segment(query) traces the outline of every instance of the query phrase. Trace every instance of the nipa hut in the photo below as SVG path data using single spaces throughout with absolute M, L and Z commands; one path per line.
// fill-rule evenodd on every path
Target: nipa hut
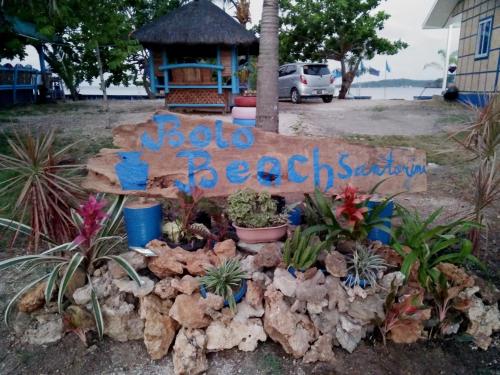
M 258 53 L 258 41 L 256 36 L 217 6 L 207 0 L 195 0 L 170 12 L 137 30 L 134 35 L 150 53 L 149 70 L 152 91 L 157 95 L 165 95 L 165 103 L 168 108 L 190 108 L 207 109 L 216 108 L 227 111 L 232 103 L 234 95 L 240 94 L 239 67 L 248 64 L 249 55 Z

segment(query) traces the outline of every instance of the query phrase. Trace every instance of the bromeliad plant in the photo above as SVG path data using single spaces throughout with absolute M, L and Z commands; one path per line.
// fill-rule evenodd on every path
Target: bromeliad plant
M 356 243 L 352 254 L 348 259 L 348 275 L 345 281 L 345 284 L 351 287 L 358 286 L 362 287 L 369 286 L 373 287 L 377 284 L 378 274 L 386 270 L 387 266 L 386 266 L 384 258 L 367 247 L 360 243 Z
M 246 277 L 246 273 L 241 268 L 240 262 L 236 259 L 226 259 L 220 266 L 211 268 L 206 271 L 206 275 L 201 278 L 200 283 L 207 291 L 212 292 L 224 298 L 233 312 L 236 311 L 236 301 L 234 295 L 235 290 L 241 287 Z
M 461 265 L 468 261 L 475 263 L 481 267 L 483 267 L 476 257 L 472 256 L 472 242 L 465 237 L 473 228 L 477 228 L 478 224 L 470 221 L 460 220 L 445 224 L 435 225 L 436 221 L 442 212 L 442 208 L 435 211 L 424 220 L 416 210 L 410 211 L 398 205 L 396 209 L 402 221 L 395 233 L 395 239 L 392 247 L 404 258 L 401 270 L 408 280 L 413 267 L 418 267 L 417 278 L 420 285 L 429 291 L 435 285 L 439 283 L 440 272 L 437 268 L 439 264 L 445 262 Z
M 104 327 L 104 322 L 99 302 L 92 284 L 91 277 L 95 268 L 106 261 L 113 260 L 134 280 L 141 286 L 140 278 L 132 266 L 122 257 L 114 253 L 115 248 L 125 239 L 119 232 L 122 222 L 122 211 L 125 201 L 123 196 L 117 197 L 108 210 L 104 212 L 105 201 L 92 196 L 76 211 L 72 211 L 73 222 L 79 233 L 74 241 L 55 246 L 39 254 L 21 256 L 0 262 L 0 271 L 16 265 L 22 275 L 39 275 L 40 269 L 51 268 L 48 272 L 27 285 L 16 294 L 9 303 L 5 311 L 5 323 L 8 324 L 10 313 L 16 301 L 26 292 L 41 283 L 45 283 L 45 301 L 47 305 L 55 294 L 59 311 L 63 313 L 66 292 L 73 279 L 77 277 L 78 273 L 84 273 L 91 288 L 91 297 L 93 312 L 99 337 L 103 337 Z M 12 229 L 18 227 L 29 232 L 29 228 L 20 224 L 11 223 Z
M 292 237 L 290 237 L 285 241 L 283 252 L 283 261 L 288 267 L 292 267 L 299 271 L 304 271 L 313 266 L 322 250 L 327 249 L 327 243 L 319 241 L 319 239 L 311 234 L 307 235 L 303 233 L 299 226 L 295 231 Z

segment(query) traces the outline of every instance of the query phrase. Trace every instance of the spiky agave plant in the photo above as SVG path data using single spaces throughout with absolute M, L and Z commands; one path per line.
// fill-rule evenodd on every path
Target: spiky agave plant
M 43 134 L 22 134 L 15 132 L 12 137 L 7 137 L 7 142 L 10 148 L 10 155 L 0 154 L 0 170 L 7 175 L 0 182 L 0 197 L 12 202 L 2 209 L 8 209 L 17 220 L 23 223 L 30 222 L 31 229 L 29 250 L 37 250 L 43 235 L 47 235 L 58 243 L 70 241 L 74 235 L 74 228 L 70 212 L 72 208 L 76 207 L 78 199 L 83 196 L 83 191 L 76 181 L 76 172 L 81 166 L 66 164 L 66 151 L 75 145 L 74 143 L 60 149 L 55 150 L 55 130 L 50 130 Z M 15 239 L 20 232 L 16 232 Z
M 354 251 L 348 258 L 348 276 L 346 280 L 346 284 L 351 287 L 357 286 L 363 286 L 364 283 L 374 287 L 377 283 L 378 273 L 385 270 L 387 267 L 383 257 L 373 252 L 372 250 L 360 243 L 356 243 Z
M 211 268 L 206 271 L 206 275 L 201 278 L 200 282 L 207 290 L 224 298 L 233 312 L 236 310 L 236 303 L 233 290 L 240 287 L 242 282 L 246 277 L 246 273 L 241 268 L 240 262 L 236 259 L 226 259 L 220 266 Z
M 293 267 L 297 270 L 305 270 L 311 267 L 316 261 L 318 256 L 322 250 L 326 249 L 328 243 L 319 241 L 318 238 L 310 234 L 304 234 L 300 228 L 297 228 L 292 236 L 286 240 L 283 252 L 283 260 L 288 267 Z
M 21 256 L 5 260 L 0 262 L 0 271 L 16 266 L 21 276 L 34 275 L 39 275 L 41 269 L 50 269 L 44 275 L 27 284 L 9 302 L 4 313 L 4 321 L 8 326 L 10 313 L 17 300 L 30 289 L 35 287 L 41 283 L 45 283 L 45 300 L 47 304 L 52 300 L 53 295 L 57 292 L 56 298 L 59 312 L 63 312 L 66 290 L 78 273 L 84 273 L 91 287 L 91 301 L 98 334 L 102 338 L 104 330 L 104 322 L 99 302 L 91 281 L 91 276 L 95 268 L 106 261 L 113 260 L 134 280 L 141 286 L 140 278 L 132 266 L 122 257 L 114 252 L 115 248 L 126 238 L 118 233 L 123 220 L 121 213 L 125 202 L 124 196 L 118 196 L 108 210 L 104 212 L 105 201 L 90 197 L 78 210 L 72 212 L 74 223 L 80 233 L 73 241 L 55 246 L 39 254 Z M 19 223 L 10 222 L 10 226 L 15 225 L 29 234 L 30 228 Z

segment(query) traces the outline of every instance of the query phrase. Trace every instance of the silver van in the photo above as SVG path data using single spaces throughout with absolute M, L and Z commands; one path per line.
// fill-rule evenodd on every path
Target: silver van
M 302 98 L 308 98 L 321 97 L 324 103 L 331 103 L 334 93 L 333 77 L 327 65 L 320 63 L 294 63 L 284 65 L 279 68 L 279 98 L 289 98 L 292 102 L 296 104 L 301 102 Z

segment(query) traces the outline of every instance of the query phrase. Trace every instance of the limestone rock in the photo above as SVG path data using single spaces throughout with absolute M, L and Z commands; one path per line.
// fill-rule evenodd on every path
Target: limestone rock
M 332 343 L 333 337 L 330 335 L 321 335 L 318 339 L 311 347 L 309 351 L 305 355 L 303 359 L 304 363 L 312 363 L 320 361 L 325 362 L 330 362 L 334 361 L 334 354 L 332 348 Z
M 347 263 L 345 257 L 340 253 L 336 251 L 331 251 L 325 258 L 325 265 L 327 270 L 332 276 L 337 277 L 345 277 L 347 274 Z
M 88 330 L 95 329 L 95 321 L 94 317 L 91 312 L 84 308 L 80 306 L 76 305 L 71 305 L 65 310 L 64 315 L 65 319 L 71 327 L 78 328 L 84 330 Z
M 278 243 L 266 243 L 255 256 L 254 260 L 256 267 L 261 268 L 269 268 L 278 266 L 281 262 L 282 258 L 281 248 Z
M 236 246 L 235 242 L 231 239 L 229 239 L 224 241 L 216 243 L 214 247 L 214 252 L 219 260 L 219 264 L 223 262 L 225 260 L 233 258 L 236 256 Z
M 257 347 L 259 341 L 264 341 L 268 338 L 264 331 L 261 320 L 253 318 L 244 320 L 234 319 L 227 325 L 220 321 L 215 321 L 210 324 L 206 330 L 207 338 L 207 351 L 218 351 L 232 348 L 238 346 L 238 349 L 244 351 L 254 351 Z
M 58 341 L 63 337 L 64 328 L 61 314 L 42 312 L 38 314 L 34 314 L 34 319 L 27 330 L 24 332 L 23 341 L 33 345 L 42 345 L 52 343 Z
M 296 312 L 298 313 L 305 314 L 307 311 L 307 303 L 304 301 L 295 300 L 292 304 L 290 309 L 291 309 L 292 312 Z
M 101 305 L 104 321 L 104 333 L 115 340 L 123 342 L 131 340 L 138 340 L 143 338 L 144 324 L 143 320 L 139 318 L 138 314 L 135 311 L 135 306 L 126 302 L 123 294 L 117 294 L 117 295 L 110 297 Z
M 255 257 L 253 254 L 242 259 L 240 263 L 241 269 L 249 275 L 253 273 L 261 270 L 261 268 L 257 267 L 255 263 Z
M 18 310 L 26 313 L 30 313 L 42 307 L 45 303 L 45 297 L 44 292 L 45 294 L 46 281 L 38 284 L 34 287 L 27 291 L 18 302 Z
M 320 314 L 323 310 L 323 308 L 327 307 L 329 303 L 327 299 L 324 299 L 318 302 L 307 302 L 306 307 L 307 305 L 307 311 L 309 314 L 309 316 L 313 316 L 315 314 Z
M 97 296 L 99 300 L 105 299 L 106 298 L 117 293 L 117 287 L 113 284 L 113 280 L 110 273 L 106 272 L 101 276 L 92 278 L 92 285 Z M 84 305 L 88 304 L 91 300 L 91 288 L 90 284 L 86 284 L 86 285 L 80 288 L 76 289 L 73 293 L 73 298 L 75 303 L 79 305 Z
M 340 312 L 344 312 L 348 310 L 349 301 L 348 300 L 348 296 L 344 286 L 339 278 L 335 278 L 331 276 L 326 277 L 325 286 L 326 286 L 329 300 L 329 309 L 331 310 L 336 309 Z
M 272 279 L 266 274 L 262 272 L 254 272 L 251 276 L 251 278 L 252 280 L 257 282 L 266 287 L 267 287 L 272 284 Z
M 181 294 L 176 297 L 174 304 L 170 310 L 169 315 L 184 327 L 191 328 L 205 328 L 210 324 L 211 320 L 210 316 L 207 315 L 207 308 L 206 303 L 203 298 L 198 294 L 189 295 Z
M 242 322 L 246 321 L 250 318 L 262 317 L 264 314 L 264 308 L 262 305 L 256 308 L 255 308 L 248 303 L 248 302 L 244 300 L 237 305 L 237 309 L 236 314 L 233 319 Z
M 381 319 L 385 319 L 384 306 L 385 302 L 379 295 L 375 294 L 369 296 L 365 299 L 356 298 L 349 306 L 347 313 L 353 318 L 358 321 L 363 323 L 368 324 L 377 317 Z
M 475 283 L 479 288 L 481 295 L 482 300 L 486 302 L 491 305 L 496 304 L 500 299 L 500 291 L 494 284 L 483 279 L 477 276 L 473 276 Z
M 176 297 L 178 293 L 176 289 L 172 287 L 171 282 L 174 279 L 170 278 L 166 278 L 166 279 L 161 280 L 156 284 L 154 288 L 153 293 L 160 297 L 162 299 L 172 299 Z
M 298 281 L 295 295 L 297 299 L 302 301 L 319 303 L 326 297 L 327 293 L 327 289 L 325 285 L 325 277 L 322 271 L 317 270 L 315 274 L 311 278 L 304 280 Z
M 218 295 L 211 293 L 207 293 L 207 294 L 206 298 L 202 298 L 201 300 L 201 304 L 205 310 L 205 311 L 212 310 L 217 310 L 215 311 L 222 309 L 224 305 L 224 298 Z
M 171 305 L 170 300 L 162 300 L 155 295 L 148 295 L 140 299 L 140 308 L 139 312 L 141 319 L 145 319 L 144 328 L 144 343 L 151 358 L 155 360 L 163 358 L 167 353 L 175 337 L 178 326 L 177 322 L 168 315 Z
M 266 333 L 275 341 L 279 342 L 287 353 L 291 354 L 296 358 L 302 357 L 310 347 L 310 343 L 316 339 L 317 333 L 314 326 L 308 317 L 302 314 L 293 313 L 284 298 L 284 295 L 274 288 L 268 288 L 265 293 L 265 304 L 264 327 Z
M 289 297 L 294 297 L 296 292 L 297 286 L 297 279 L 292 276 L 286 269 L 280 268 L 276 268 L 274 274 L 272 285 L 286 296 Z
M 340 317 L 338 310 L 332 309 L 334 310 L 324 309 L 321 313 L 316 315 L 312 315 L 311 318 L 314 324 L 319 331 L 324 334 L 335 334 L 336 327 L 339 321 Z
M 249 244 L 241 241 L 239 241 L 237 245 L 240 249 L 249 253 L 257 254 L 258 253 L 268 244 L 266 243 Z M 275 242 L 280 249 L 282 249 L 284 244 L 283 242 Z
M 359 343 L 361 339 L 365 337 L 366 333 L 366 329 L 362 326 L 355 323 L 344 315 L 341 315 L 339 323 L 336 327 L 336 338 L 340 345 L 346 350 L 350 353 L 352 353 Z
M 445 275 L 447 279 L 453 282 L 453 284 L 463 286 L 470 288 L 470 287 L 474 286 L 474 278 L 466 273 L 464 269 L 450 263 L 439 263 L 436 268 Z
M 181 279 L 179 279 L 175 278 L 171 280 L 171 286 L 175 289 L 181 293 L 187 294 L 190 295 L 195 291 L 199 289 L 199 279 L 198 277 L 194 277 L 190 275 L 186 275 Z
M 208 362 L 205 355 L 207 338 L 202 330 L 197 329 L 181 328 L 175 340 L 173 357 L 174 371 L 176 375 L 195 375 L 200 374 L 208 370 Z
M 141 270 L 147 267 L 147 258 L 135 251 L 129 251 L 119 255 L 127 261 L 136 271 Z M 126 272 L 123 269 L 116 261 L 112 260 L 112 261 L 108 262 L 108 268 L 110 273 L 113 278 L 117 279 L 121 278 L 128 277 Z
M 149 294 L 153 291 L 154 287 L 154 281 L 146 277 L 142 277 L 141 275 L 140 279 L 141 283 L 140 287 L 137 282 L 131 279 L 117 279 L 112 282 L 117 288 L 120 292 L 129 293 L 133 294 L 134 296 L 139 298 L 145 296 Z
M 248 280 L 247 283 L 247 291 L 245 297 L 245 301 L 247 301 L 252 307 L 257 308 L 261 308 L 263 305 L 263 301 L 264 291 L 263 289 L 258 282 L 252 280 Z
M 500 313 L 497 304 L 488 306 L 484 304 L 480 298 L 472 296 L 471 306 L 466 313 L 470 321 L 470 323 L 467 332 L 474 337 L 475 343 L 484 350 L 487 350 L 491 342 L 490 336 L 496 331 L 500 330 Z
M 384 289 L 385 289 L 388 294 L 393 286 L 395 288 L 402 286 L 404 283 L 405 277 L 403 273 L 399 271 L 394 271 L 396 272 L 389 273 L 384 275 L 380 281 L 380 286 Z

